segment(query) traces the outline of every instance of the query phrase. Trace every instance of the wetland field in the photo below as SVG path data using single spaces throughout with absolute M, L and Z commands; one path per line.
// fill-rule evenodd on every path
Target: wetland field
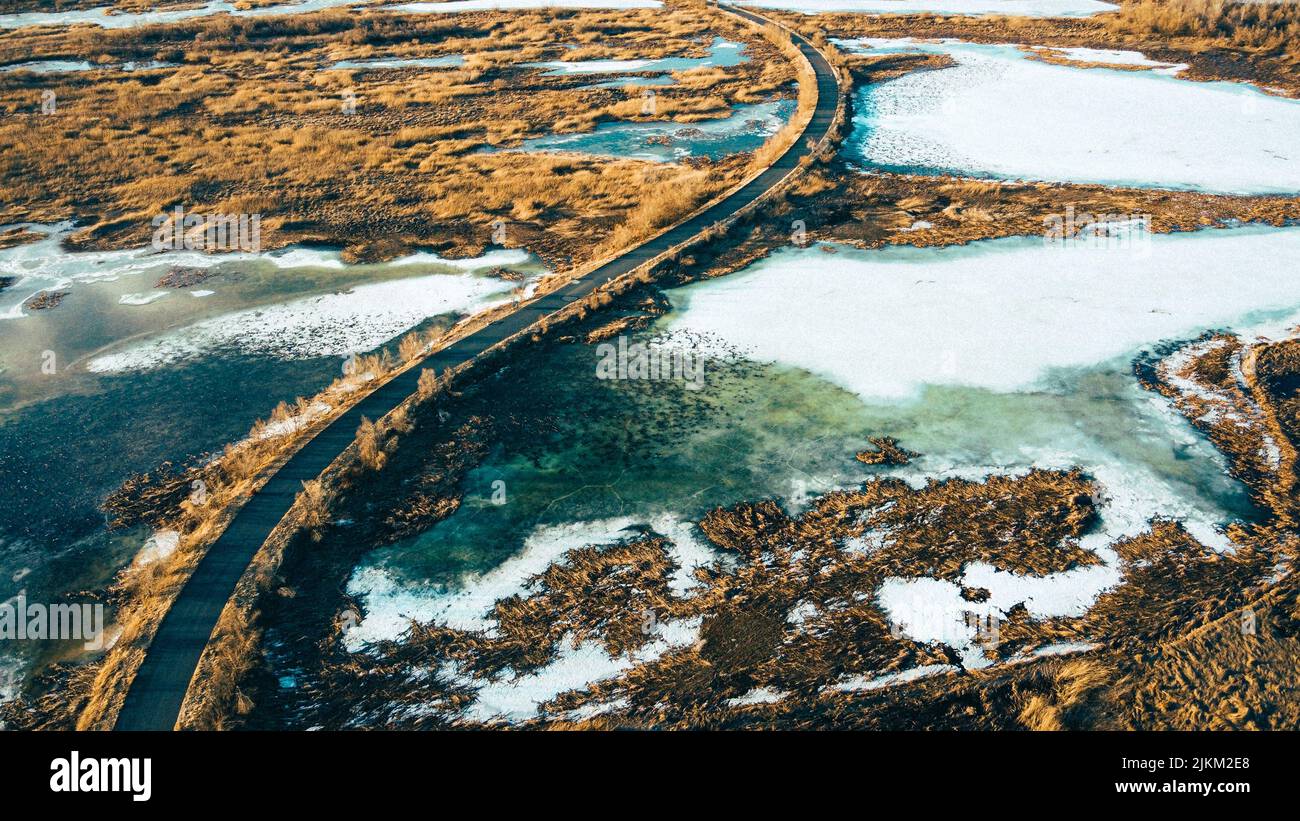
M 1175 0 L 482 0 L 12 1 L 0 5 L 0 678 L 0 725 L 9 730 L 1199 730 L 1297 730 L 1300 710 L 1300 8 L 1293 4 Z M 170 659 L 178 621 L 194 618 L 188 667 Z M 64 603 L 96 615 L 84 623 L 34 626 Z M 204 574 L 240 555 L 220 587 Z

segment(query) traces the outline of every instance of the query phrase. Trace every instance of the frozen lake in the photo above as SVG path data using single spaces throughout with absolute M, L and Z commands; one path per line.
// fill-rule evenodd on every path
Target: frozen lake
M 1300 101 L 1273 96 L 1247 84 L 1182 80 L 1152 61 L 1148 71 L 1074 67 L 1036 60 L 1018 46 L 902 40 L 861 39 L 841 43 L 849 51 L 867 54 L 924 53 L 949 55 L 956 63 L 955 67 L 914 73 L 858 90 L 852 132 L 845 150 L 862 165 L 896 171 L 1163 188 L 1241 194 L 1295 193 L 1300 190 Z

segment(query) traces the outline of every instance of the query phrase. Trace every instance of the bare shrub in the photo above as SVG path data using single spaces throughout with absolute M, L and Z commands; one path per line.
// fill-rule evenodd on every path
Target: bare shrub
M 360 462 L 370 470 L 380 471 L 386 462 L 387 455 L 383 448 L 383 432 L 378 425 L 364 416 L 356 434 L 359 458 Z
M 329 511 L 332 500 L 332 494 L 318 478 L 302 482 L 302 489 L 296 498 L 295 504 L 299 511 L 303 528 L 311 532 L 314 541 L 320 541 L 320 531 L 329 521 Z

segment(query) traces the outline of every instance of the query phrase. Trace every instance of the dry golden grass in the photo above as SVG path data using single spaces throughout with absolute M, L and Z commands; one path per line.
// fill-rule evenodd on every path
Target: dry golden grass
M 773 11 L 771 15 L 811 37 L 888 37 L 953 38 L 988 44 L 1013 43 L 1061 48 L 1072 47 L 1139 49 L 1152 59 L 1189 64 L 1189 69 L 1179 75 L 1184 79 L 1246 81 L 1284 90 L 1292 97 L 1300 96 L 1300 75 L 1295 64 L 1300 16 L 1294 3 L 1222 2 L 1218 0 L 1126 0 L 1120 11 L 1087 18 L 975 17 L 927 15 L 901 15 L 823 14 L 812 16 Z M 845 58 L 851 66 L 860 63 L 864 58 L 854 55 Z
M 919 455 L 900 446 L 897 441 L 891 437 L 873 437 L 868 439 L 876 450 L 865 450 L 857 453 L 855 457 L 858 461 L 868 464 L 883 464 L 896 465 L 907 464 Z
M 842 676 L 884 672 L 951 661 L 942 651 L 894 634 L 870 593 L 889 575 L 935 574 L 946 578 L 977 556 L 1001 566 L 1040 574 L 1096 560 L 1072 543 L 1091 515 L 1086 481 L 1076 474 L 1034 472 L 1024 477 L 971 482 L 952 481 L 915 490 L 898 481 L 870 482 L 860 490 L 829 493 L 796 519 L 767 501 L 712 512 L 699 527 L 717 549 L 735 554 L 734 570 L 719 564 L 695 572 L 701 587 L 683 598 L 667 585 L 675 567 L 664 538 L 651 532 L 609 545 L 575 546 L 531 581 L 527 593 L 498 601 L 491 615 L 497 628 L 491 636 L 432 625 L 413 626 L 409 640 L 380 647 L 377 655 L 349 656 L 345 667 L 327 671 L 332 706 L 366 703 L 382 726 L 408 726 L 401 717 L 411 705 L 437 706 L 413 719 L 420 726 L 440 726 L 453 719 L 463 701 L 453 686 L 435 676 L 413 683 L 404 672 L 417 657 L 455 660 L 462 671 L 482 678 L 529 671 L 551 663 L 563 642 L 600 642 L 612 656 L 635 651 L 654 638 L 644 627 L 648 612 L 658 621 L 702 618 L 700 642 L 631 669 L 625 676 L 562 695 L 544 713 L 558 720 L 570 709 L 625 698 L 631 707 L 619 711 L 618 723 L 667 727 L 709 726 L 730 715 L 723 702 L 760 685 L 814 699 L 824 686 Z M 1084 688 L 1083 675 L 1061 675 L 1050 707 L 1063 712 Z M 881 548 L 869 552 L 847 551 L 841 545 L 869 529 L 889 534 Z M 789 613 L 811 606 L 817 611 L 815 631 L 791 624 Z M 1024 546 L 998 536 L 1007 532 L 1030 535 Z M 346 705 L 337 714 L 356 715 Z
M 141 245 L 149 236 L 151 218 L 178 203 L 201 213 L 261 213 L 265 247 L 308 241 L 340 244 L 349 259 L 389 257 L 418 245 L 457 255 L 480 253 L 498 219 L 508 222 L 508 245 L 526 245 L 555 266 L 575 265 L 670 222 L 744 174 L 744 161 L 713 162 L 705 175 L 686 166 L 568 156 L 475 152 L 487 146 L 508 147 L 529 136 L 592 128 L 604 120 L 642 120 L 641 100 L 622 89 L 582 89 L 591 77 L 551 77 L 522 63 L 548 59 L 578 59 L 562 47 L 575 42 L 582 59 L 704 54 L 714 34 L 746 42 L 752 61 L 733 68 L 679 73 L 679 85 L 657 89 L 657 118 L 687 122 L 729 114 L 732 105 L 781 94 L 795 76 L 788 59 L 750 27 L 718 11 L 682 6 L 661 10 L 480 13 L 455 17 L 336 11 L 266 21 L 218 16 L 147 30 L 25 30 L 0 34 L 0 62 L 35 52 L 52 57 L 89 55 L 100 63 L 156 58 L 181 62 L 179 67 L 136 74 L 0 75 L 0 141 L 16 148 L 0 158 L 0 219 L 49 221 L 74 217 L 90 224 L 73 242 L 100 247 Z M 323 71 L 335 59 L 468 54 L 463 68 L 416 71 Z M 36 114 L 42 90 L 57 93 L 57 115 Z M 356 115 L 341 108 L 347 91 L 356 95 Z
M 182 544 L 172 558 L 144 574 L 129 574 L 119 584 L 124 599 L 123 638 L 109 655 L 93 668 L 95 677 L 83 689 L 69 695 L 85 705 L 78 718 L 78 727 L 110 726 L 155 626 L 193 567 L 241 501 L 265 479 L 267 468 L 286 459 L 314 430 L 341 411 L 342 402 L 330 406 L 331 412 L 310 420 L 301 418 L 316 403 L 299 400 L 296 407 L 278 406 L 269 423 L 258 423 L 247 441 L 229 448 L 220 460 L 207 467 L 230 481 L 214 486 L 212 502 L 201 510 L 179 507 L 191 519 L 180 523 Z M 241 583 L 236 610 L 225 613 L 217 635 L 201 663 L 203 692 L 190 695 L 181 724 L 215 726 L 221 719 L 210 711 L 213 703 L 241 705 L 244 699 L 235 685 L 244 667 L 235 663 L 234 654 L 246 661 L 256 643 L 253 604 L 265 590 L 287 540 L 299 529 L 316 532 L 328 522 L 326 512 L 334 487 L 305 486 L 290 515 L 267 544 L 276 543 L 259 558 Z M 409 433 L 414 425 L 405 405 L 380 424 L 364 420 L 355 447 L 336 463 L 340 468 L 359 463 L 375 471 L 389 458 L 390 435 Z M 326 140 L 335 156 L 366 144 L 353 136 L 317 133 L 306 138 L 298 133 L 285 133 L 280 144 L 297 147 L 319 161 L 312 136 Z M 401 524 L 409 528 L 454 510 L 455 501 L 426 497 Z M 356 369 L 374 384 L 402 366 L 385 354 L 361 358 Z M 104 220 L 81 239 L 99 241 L 131 231 L 129 219 Z M 670 223 L 672 216 L 665 204 L 654 204 L 642 211 L 641 234 Z M 685 210 L 698 205 L 705 195 L 678 185 L 675 193 Z M 428 339 L 399 345 L 399 359 L 407 360 L 429 348 Z M 422 376 L 419 397 L 427 400 L 438 388 L 447 389 L 449 377 L 435 382 Z M 403 130 L 399 139 L 404 145 L 418 145 L 429 133 Z M 227 114 L 237 113 L 239 105 L 259 107 L 261 98 L 241 97 Z M 153 190 L 132 180 L 125 189 L 136 194 Z M 609 303 L 609 293 L 594 296 L 592 308 Z M 806 95 L 800 100 L 801 116 L 810 112 L 811 101 Z M 486 162 L 519 162 L 521 157 L 488 157 Z M 655 168 L 665 191 L 671 188 L 669 176 Z M 788 142 L 797 131 L 786 128 L 777 139 Z M 790 78 L 777 71 L 773 82 L 780 86 Z M 158 521 L 174 522 L 175 513 L 166 512 Z M 295 418 L 298 422 L 283 433 L 277 429 Z M 540 207 L 535 198 L 527 206 L 531 212 Z M 744 168 L 743 162 L 729 165 L 738 173 Z M 643 281 L 648 274 L 642 273 L 628 282 Z M 570 175 L 576 162 L 565 160 Z M 481 316 L 464 326 L 488 321 Z M 559 283 L 543 283 L 542 292 Z M 764 67 L 764 78 L 774 73 Z
M 363 417 L 357 432 L 356 438 L 361 464 L 370 470 L 377 471 L 383 468 L 387 455 L 384 450 L 383 434 L 377 425 L 369 419 Z
M 1054 669 L 1048 668 L 1053 679 L 1051 687 L 1047 692 L 1028 692 L 1024 696 L 1017 719 L 1026 729 L 1036 731 L 1057 731 L 1067 728 L 1062 715 L 1080 703 L 1087 694 L 1110 683 L 1114 673 L 1095 661 L 1084 659 L 1066 661 Z
M 1300 616 L 1295 604 L 1295 583 L 1287 583 L 1281 593 L 1251 606 L 1228 612 L 1215 623 L 1160 646 L 1118 686 L 1115 701 L 1121 706 L 1122 726 L 1133 729 L 1160 730 L 1290 730 L 1300 724 L 1300 687 L 1296 682 L 1295 671 L 1300 664 L 1300 642 L 1297 638 Z
M 295 500 L 295 505 L 300 509 L 302 526 L 318 534 L 320 529 L 329 522 L 329 510 L 332 499 L 329 489 L 318 479 L 302 482 L 302 489 Z
M 1005 236 L 1043 236 L 1048 220 L 1062 218 L 1069 206 L 1079 214 L 1150 215 L 1149 231 L 1160 233 L 1216 226 L 1230 219 L 1279 226 L 1300 218 L 1300 198 L 1279 196 L 1240 197 L 1184 192 L 1113 188 L 1104 186 L 962 180 L 930 176 L 879 175 L 865 176 L 848 169 L 809 183 L 813 193 L 801 196 L 796 187 L 789 197 L 792 207 L 812 209 L 826 218 L 808 221 L 809 239 L 843 242 L 868 249 L 888 244 L 943 246 Z M 770 240 L 778 244 L 788 241 L 788 221 L 776 227 Z M 930 226 L 911 230 L 917 222 L 929 222 Z
M 188 698 L 182 709 L 177 725 L 179 729 L 225 729 L 229 717 L 247 712 L 253 705 L 238 689 L 238 683 L 255 663 L 262 633 L 254 622 L 255 615 L 232 604 L 224 609 L 214 630 L 213 638 L 205 649 L 201 664 L 202 675 L 196 678 L 197 688 L 204 694 L 204 698 Z
M 1147 387 L 1168 396 L 1190 423 L 1202 431 L 1229 460 L 1230 471 L 1250 488 L 1257 503 L 1269 510 L 1279 526 L 1294 527 L 1300 519 L 1300 503 L 1295 494 L 1298 464 L 1295 385 L 1300 382 L 1300 357 L 1295 355 L 1298 340 L 1244 343 L 1233 334 L 1211 334 L 1181 348 L 1182 361 L 1167 357 L 1142 373 Z M 1197 385 L 1197 392 L 1184 392 L 1179 379 Z
M 1109 30 L 1125 34 L 1154 34 L 1175 40 L 1192 39 L 1207 45 L 1228 45 L 1260 52 L 1300 54 L 1300 7 L 1290 3 L 1256 2 L 1227 2 L 1223 0 L 1127 0 L 1118 14 L 1104 18 Z

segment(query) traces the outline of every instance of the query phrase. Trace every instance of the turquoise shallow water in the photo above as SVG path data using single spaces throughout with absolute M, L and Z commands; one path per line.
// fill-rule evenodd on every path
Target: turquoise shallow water
M 590 132 L 570 134 L 558 134 L 527 140 L 516 150 L 574 152 L 633 159 L 667 162 L 693 157 L 721 158 L 737 153 L 756 150 L 785 124 L 795 109 L 795 100 L 735 106 L 729 117 L 688 124 L 668 122 L 625 122 L 603 123 Z
M 681 383 L 597 380 L 595 348 L 576 346 L 552 351 L 543 364 L 508 371 L 498 388 L 479 399 L 483 411 L 507 414 L 516 420 L 492 456 L 466 478 L 466 495 L 460 511 L 428 532 L 376 553 L 371 559 L 418 583 L 449 584 L 464 572 L 483 572 L 518 551 L 524 537 L 537 526 L 619 516 L 651 517 L 662 512 L 694 516 L 720 504 L 771 496 L 788 498 L 864 476 L 867 471 L 852 457 L 870 429 L 854 396 L 800 372 L 745 363 L 716 364 L 707 369 L 704 389 L 690 391 Z M 507 504 L 492 503 L 497 481 L 504 482 Z
M 1146 255 L 1055 250 L 1023 237 L 942 249 L 896 248 L 880 251 L 788 249 L 735 274 L 668 291 L 672 310 L 631 342 L 652 339 L 708 357 L 701 390 L 690 390 L 682 380 L 601 380 L 597 346 L 564 345 L 512 366 L 471 402 L 468 411 L 511 420 L 491 456 L 466 478 L 464 503 L 454 515 L 423 533 L 373 552 L 355 569 L 350 590 L 385 623 L 402 626 L 392 615 L 412 611 L 518 554 L 543 528 L 611 520 L 694 522 L 713 507 L 771 498 L 796 511 L 812 496 L 877 475 L 895 476 L 919 486 L 927 480 L 1078 466 L 1099 482 L 1099 544 L 1143 531 L 1153 515 L 1176 519 L 1214 549 L 1231 549 L 1217 527 L 1259 516 L 1242 485 L 1227 475 L 1224 458 L 1161 397 L 1139 387 L 1134 362 L 1163 340 L 1192 338 L 1211 328 L 1250 328 L 1284 321 L 1300 307 L 1300 298 L 1275 264 L 1294 253 L 1295 231 L 1246 228 L 1154 238 Z M 891 436 L 922 455 L 904 467 L 869 467 L 853 460 L 871 436 Z M 756 362 L 739 355 L 739 330 L 777 339 L 775 362 Z M 916 369 L 951 345 L 959 368 Z M 854 348 L 862 338 L 887 341 L 865 356 Z M 793 363 L 821 363 L 820 376 Z M 916 390 L 895 391 L 918 373 Z M 1126 326 L 1120 334 L 1102 320 Z
M 1046 388 L 1017 394 L 962 387 L 930 387 L 914 402 L 871 403 L 802 370 L 778 365 L 710 362 L 703 391 L 690 391 L 672 383 L 596 380 L 594 350 L 577 346 L 553 352 L 544 366 L 514 374 L 502 390 L 528 400 L 519 408 L 497 393 L 483 405 L 536 416 L 538 427 L 554 426 L 550 437 L 506 438 L 496 452 L 466 479 L 464 504 L 456 514 L 425 533 L 371 554 L 362 567 L 380 567 L 406 587 L 434 591 L 457 588 L 466 573 L 483 573 L 519 551 L 525 539 L 540 526 L 625 517 L 647 522 L 663 513 L 693 521 L 715 506 L 774 497 L 793 510 L 814 495 L 886 472 L 916 481 L 923 475 L 982 475 L 990 471 L 1020 470 L 1035 464 L 1124 466 L 1136 477 L 1150 476 L 1217 523 L 1256 515 L 1241 485 L 1224 474 L 1222 461 L 1199 435 L 1136 385 L 1127 357 L 1092 368 L 1059 370 Z M 866 467 L 852 458 L 870 436 L 890 435 L 923 456 L 904 469 Z M 495 482 L 504 482 L 506 504 L 493 504 Z
M 660 80 L 666 78 L 668 82 L 656 83 L 666 85 L 674 82 L 670 72 L 712 67 L 731 67 L 748 62 L 749 58 L 744 52 L 744 45 L 716 37 L 710 46 L 708 56 L 702 58 L 672 57 L 642 60 L 586 61 L 553 61 L 523 64 L 528 67 L 547 68 L 546 74 L 553 76 L 619 74 L 638 72 L 664 72 Z M 596 84 L 592 87 L 627 84 L 644 85 L 648 84 L 644 78 L 629 77 Z

